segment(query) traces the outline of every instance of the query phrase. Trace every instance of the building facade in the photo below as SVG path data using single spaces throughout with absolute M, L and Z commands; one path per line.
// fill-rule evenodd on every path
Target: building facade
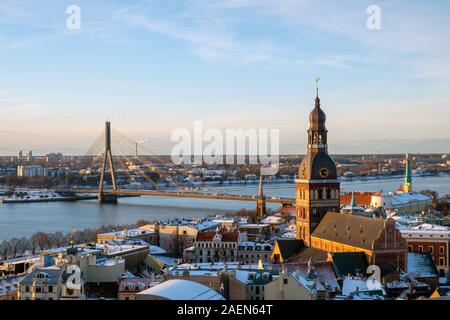
M 450 229 L 449 227 L 427 224 L 423 224 L 416 226 L 407 226 L 398 224 L 398 227 L 403 237 L 407 241 L 408 252 L 415 253 L 429 253 L 431 256 L 439 272 L 439 276 L 443 277 L 449 275 L 449 259 Z
M 233 262 L 238 261 L 238 246 L 242 238 L 239 232 L 222 228 L 215 231 L 208 231 L 198 232 L 194 248 L 196 262 L 225 262 L 223 261 Z

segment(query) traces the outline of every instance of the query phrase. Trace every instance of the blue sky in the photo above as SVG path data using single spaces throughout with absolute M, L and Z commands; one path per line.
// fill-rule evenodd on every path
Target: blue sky
M 84 154 L 100 133 L 105 120 L 110 119 L 114 128 L 134 140 L 151 139 L 146 147 L 157 153 L 168 153 L 175 143 L 170 141 L 171 132 L 179 128 L 192 129 L 194 121 L 202 121 L 205 128 L 280 128 L 280 150 L 284 153 L 304 153 L 308 115 L 315 93 L 314 76 L 321 75 L 321 100 L 328 119 L 330 151 L 335 153 L 450 152 L 450 3 L 446 1 L 405 1 L 232 0 L 136 1 L 90 0 L 0 0 L 0 154 L 11 154 L 20 149 L 42 153 L 59 150 L 70 154 Z M 66 29 L 66 9 L 72 3 L 81 7 L 81 30 L 75 31 Z M 366 8 L 373 3 L 381 8 L 381 30 L 368 30 Z

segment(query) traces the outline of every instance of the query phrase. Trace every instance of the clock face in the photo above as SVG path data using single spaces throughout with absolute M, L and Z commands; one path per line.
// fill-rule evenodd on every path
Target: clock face
M 306 168 L 304 165 L 301 170 L 301 173 L 302 179 L 306 179 Z
M 319 172 L 320 177 L 323 178 L 327 178 L 329 174 L 329 170 L 325 167 L 322 167 Z

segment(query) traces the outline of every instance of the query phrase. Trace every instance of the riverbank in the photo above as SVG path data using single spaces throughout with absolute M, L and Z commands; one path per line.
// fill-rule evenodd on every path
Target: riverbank
M 131 224 L 141 219 L 150 220 L 164 220 L 178 218 L 204 217 L 213 214 L 223 214 L 235 212 L 243 208 L 249 210 L 255 210 L 255 202 L 245 202 L 202 199 L 155 197 L 141 197 L 137 198 L 121 198 L 118 205 L 105 205 L 99 206 L 96 200 L 69 202 L 31 203 L 4 204 L 0 205 L 0 241 L 15 237 L 30 236 L 38 231 L 51 232 L 59 231 L 65 233 L 69 232 L 73 229 L 96 228 L 110 224 L 114 225 Z M 369 181 L 342 181 L 341 186 L 342 192 L 361 191 L 395 191 L 403 182 L 403 178 Z M 419 191 L 429 189 L 436 191 L 442 196 L 450 193 L 450 176 L 443 177 L 418 177 L 413 179 L 413 191 Z M 295 183 L 286 184 L 264 184 L 264 192 L 267 197 L 295 198 Z M 258 184 L 244 186 L 234 185 L 235 186 L 208 187 L 207 192 L 250 195 L 258 195 Z M 277 211 L 278 205 L 267 204 L 268 208 Z

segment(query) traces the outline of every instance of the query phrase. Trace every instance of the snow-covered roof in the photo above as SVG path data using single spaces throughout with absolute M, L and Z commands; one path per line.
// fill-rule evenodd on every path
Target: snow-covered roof
M 100 244 L 97 243 L 96 246 L 97 249 L 101 249 L 108 252 L 104 253 L 109 255 L 119 253 L 130 251 L 132 251 L 138 249 L 145 249 L 149 247 L 147 246 L 133 244 L 131 245 L 123 244 L 125 245 L 119 245 L 115 246 Z
M 200 223 L 195 226 L 198 231 L 202 231 L 214 228 L 218 226 L 219 226 L 220 223 L 214 221 L 208 220 L 207 220 Z
M 396 225 L 399 230 L 402 234 L 440 234 L 450 236 L 450 229 L 449 227 L 432 224 L 426 223 L 422 223 L 418 225 L 413 225 L 402 223 L 398 223 L 398 219 Z
M 0 280 L 0 297 L 11 293 L 17 291 L 17 289 L 19 282 L 25 277 L 23 276 L 16 276 L 12 277 Z
M 176 267 L 176 269 L 195 270 L 201 269 L 204 270 L 222 270 L 226 267 L 224 262 L 216 262 L 214 263 L 189 263 L 181 264 Z M 241 265 L 237 262 L 227 262 L 226 265 L 228 270 L 235 269 L 258 269 L 258 264 Z
M 283 236 L 280 237 L 285 238 L 289 238 L 296 239 L 296 233 L 295 231 L 293 232 L 287 232 L 281 235 Z
M 139 299 L 139 296 L 154 296 L 160 298 L 171 300 L 224 300 L 223 296 L 217 292 L 210 288 L 202 284 L 193 281 L 178 279 L 171 279 L 153 287 L 145 290 L 137 294 L 137 298 Z
M 124 236 L 131 237 L 136 237 L 144 235 L 149 235 L 155 233 L 155 230 L 151 229 L 146 229 L 137 228 L 133 229 L 130 229 L 117 231 L 109 232 L 98 234 L 98 235 L 103 236 L 107 236 L 126 237 Z
M 398 193 L 392 194 L 392 206 L 408 204 L 414 202 L 422 202 L 429 201 L 433 200 L 429 197 L 425 195 L 418 193 L 411 192 L 409 193 Z
M 238 269 L 236 270 L 235 271 L 235 276 L 238 281 L 246 285 L 253 284 L 266 284 L 272 281 L 273 281 L 273 279 L 272 275 L 275 271 L 261 270 L 258 269 L 254 270 Z
M 253 250 L 268 251 L 272 251 L 273 249 L 273 245 L 269 243 L 265 243 L 252 241 L 241 241 L 239 245 L 239 249 Z
M 272 215 L 267 217 L 262 220 L 261 219 L 261 223 L 266 224 L 281 224 L 285 222 L 281 217 Z
M 259 224 L 240 224 L 240 226 L 238 227 L 248 229 L 250 228 L 255 229 L 264 228 L 269 226 L 269 224 L 266 224 L 263 223 Z
M 310 292 L 313 292 L 317 290 L 323 291 L 325 290 L 325 286 L 317 279 L 309 279 L 302 274 L 299 270 L 298 270 L 291 272 L 291 276 L 296 280 L 306 289 Z
M 167 252 L 167 251 L 158 246 L 154 245 L 150 245 L 149 250 L 151 255 L 152 254 L 162 254 Z
M 216 270 L 195 269 L 184 269 L 172 268 L 169 273 L 173 276 L 183 276 L 185 272 L 190 276 L 208 276 L 217 277 L 218 275 L 218 271 Z
M 424 278 L 433 277 L 437 277 L 438 273 L 431 256 L 429 254 L 417 253 L 408 253 L 407 274 L 411 274 L 415 277 Z
M 380 285 L 380 289 L 372 289 L 368 288 L 367 281 L 367 279 L 363 279 L 354 277 L 348 277 L 343 280 L 342 291 L 342 295 L 347 296 L 356 292 L 361 293 L 359 292 L 364 292 L 377 291 L 382 290 L 384 294 L 384 290 L 381 284 Z

